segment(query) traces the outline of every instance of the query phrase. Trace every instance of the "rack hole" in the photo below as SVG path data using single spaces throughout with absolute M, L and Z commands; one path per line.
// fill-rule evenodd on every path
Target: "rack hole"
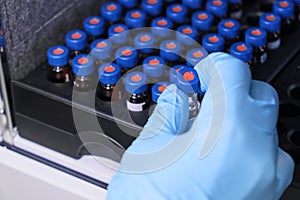
M 293 130 L 289 132 L 288 135 L 290 142 L 298 146 L 300 146 L 300 131 L 297 131 Z
M 291 97 L 295 99 L 300 100 L 300 84 L 298 83 L 296 84 L 292 84 L 288 89 L 288 93 Z
M 282 117 L 297 117 L 300 113 L 300 109 L 297 105 L 290 103 L 282 103 L 281 105 L 280 103 L 279 111 L 279 115 Z

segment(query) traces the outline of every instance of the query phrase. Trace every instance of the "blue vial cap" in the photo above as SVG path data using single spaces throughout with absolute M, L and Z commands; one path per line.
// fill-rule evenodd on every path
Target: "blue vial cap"
M 202 41 L 202 45 L 206 51 L 210 52 L 208 53 L 222 51 L 224 50 L 224 40 L 222 36 L 218 34 L 212 33 L 211 34 L 207 34 L 203 37 Z
M 192 68 L 184 68 L 180 70 L 179 70 L 177 74 L 176 84 L 179 89 L 188 94 L 193 93 L 197 93 L 199 89 L 199 78 L 197 72 Z
M 122 16 L 122 8 L 120 4 L 116 2 L 108 2 L 104 4 L 103 4 L 101 8 L 102 17 L 104 17 L 107 21 L 112 22 L 116 22 L 120 21 L 120 20 Z
M 161 14 L 162 12 L 163 4 L 163 0 L 143 0 L 141 4 L 142 9 L 149 15 L 152 16 L 157 16 Z
M 94 62 L 92 57 L 88 55 L 84 54 L 83 54 L 76 56 L 72 61 L 72 69 L 73 73 L 77 76 L 88 76 L 92 74 L 94 69 Z
M 147 57 L 143 62 L 143 72 L 148 76 L 154 78 L 160 77 L 164 75 L 165 71 L 165 62 L 162 57 L 156 56 L 149 56 L 151 57 Z
M 180 43 L 175 40 L 164 40 L 160 45 L 160 56 L 164 59 L 170 61 L 174 61 L 178 59 L 181 53 L 182 47 Z
M 227 14 L 227 10 L 228 6 L 227 1 L 223 0 L 209 0 L 208 2 L 207 0 L 206 7 L 207 11 L 208 11 L 215 15 L 215 16 L 222 17 L 226 15 Z
M 294 0 L 294 3 L 298 5 L 300 5 L 300 0 Z
M 214 21 L 214 17 L 213 16 L 210 12 L 206 11 L 196 11 L 192 16 L 192 25 L 198 29 L 198 30 L 202 31 L 206 31 L 210 30 L 212 26 Z
M 177 42 L 178 41 L 183 44 L 189 46 L 196 44 L 198 39 L 198 32 L 196 28 L 190 25 L 182 25 L 184 26 L 180 26 L 177 30 L 176 35 Z
M 237 4 L 242 2 L 242 0 L 228 0 L 228 2 L 233 4 Z
M 125 88 L 128 93 L 133 94 L 140 94 L 146 91 L 147 89 L 147 76 L 142 72 L 130 72 L 130 73 L 126 75 L 125 80 Z
M 207 51 L 204 50 L 206 49 L 200 48 L 194 48 L 196 49 L 192 49 L 189 51 L 188 52 L 186 56 L 187 64 L 187 66 L 194 68 L 194 66 L 195 66 L 203 59 L 208 55 Z
M 273 4 L 273 12 L 279 15 L 283 18 L 289 18 L 293 16 L 294 14 L 294 3 L 292 1 L 288 0 L 282 0 L 278 1 L 275 1 Z
M 188 68 L 187 67 L 186 65 L 175 65 L 174 67 L 170 68 L 169 75 L 170 84 L 171 83 L 176 83 L 177 77 L 177 73 L 184 68 Z
M 137 50 L 130 46 L 126 46 L 119 48 L 116 52 L 115 57 L 116 55 L 116 63 L 122 67 L 123 68 L 132 68 L 136 66 L 138 62 L 138 55 Z
M 171 34 L 171 30 L 173 26 L 173 24 L 171 20 L 167 18 L 163 17 L 159 17 L 152 20 L 151 25 L 152 28 L 151 29 L 152 33 L 157 36 L 163 38 L 167 37 Z
M 248 29 L 247 29 L 245 33 L 245 41 L 250 44 L 256 47 L 260 47 L 265 45 L 267 42 L 267 35 L 266 31 L 260 28 L 256 27 L 252 27 Z
M 182 0 L 182 4 L 183 4 L 189 8 L 192 9 L 200 9 L 202 5 L 202 0 Z
M 67 47 L 71 50 L 78 51 L 85 49 L 87 45 L 87 36 L 85 32 L 80 30 L 73 30 L 69 32 L 68 32 L 66 36 L 66 43 Z
M 169 5 L 166 10 L 166 14 L 167 18 L 171 19 L 174 22 L 180 24 L 184 23 L 186 20 L 186 19 L 188 12 L 187 8 L 184 5 L 180 4 L 171 4 L 173 5 Z
M 127 27 L 134 28 L 141 28 L 146 26 L 146 13 L 142 10 L 138 9 L 134 9 L 127 12 L 125 16 L 125 23 L 129 26 Z
M 129 28 L 124 24 L 115 24 L 111 26 L 110 26 L 108 30 L 108 35 L 110 40 L 116 44 L 123 44 L 128 42 L 129 38 L 129 31 L 128 33 Z
M 101 60 L 107 59 L 111 56 L 112 50 L 112 44 L 109 40 L 105 39 L 98 39 L 94 41 L 93 41 L 91 45 L 91 55 L 95 58 Z
M 121 70 L 120 66 L 114 63 L 106 63 L 102 65 L 101 65 L 99 69 L 98 68 L 98 72 L 99 82 L 100 82 L 104 84 L 116 84 L 119 80 L 121 76 Z
M 151 90 L 152 92 L 152 101 L 155 103 L 157 103 L 158 99 L 160 96 L 164 91 L 170 84 L 169 82 L 159 82 L 153 85 Z
M 280 16 L 274 13 L 264 13 L 264 14 L 260 16 L 259 24 L 260 28 L 264 29 L 269 32 L 275 32 L 280 30 L 281 26 L 281 20 Z
M 69 49 L 64 46 L 58 45 L 60 46 L 54 46 L 48 49 L 47 55 L 48 59 L 48 61 L 49 65 L 55 67 L 60 66 L 64 66 L 68 64 L 69 60 Z
M 238 21 L 234 19 L 223 19 L 225 20 L 221 20 L 218 25 L 218 33 L 226 39 L 234 39 L 238 37 L 239 35 L 240 29 L 240 25 Z
M 94 36 L 98 36 L 104 33 L 105 29 L 105 23 L 104 18 L 103 18 L 99 16 L 90 16 L 84 20 L 84 29 L 87 34 Z
M 243 61 L 247 63 L 248 62 L 252 59 L 253 53 L 252 46 L 249 44 L 245 42 L 237 42 L 232 45 L 230 49 L 230 54 L 237 58 L 242 60 Z
M 4 47 L 4 36 L 2 27 L 0 27 L 0 47 Z
M 155 47 L 156 41 L 155 36 L 151 33 L 141 33 L 137 35 L 136 35 L 134 39 L 134 47 L 139 51 L 143 53 L 149 53 L 153 52 L 153 51 Z
M 138 0 L 119 0 L 119 3 L 124 7 L 128 9 L 131 9 L 137 6 L 138 2 Z

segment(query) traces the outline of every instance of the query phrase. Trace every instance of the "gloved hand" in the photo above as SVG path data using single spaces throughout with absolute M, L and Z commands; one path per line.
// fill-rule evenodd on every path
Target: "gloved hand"
M 187 97 L 173 85 L 169 86 L 159 99 L 157 107 L 140 135 L 128 149 L 122 159 L 119 171 L 113 178 L 109 185 L 107 199 L 111 200 L 134 199 L 144 200 L 175 199 L 192 200 L 213 199 L 211 200 L 258 199 L 271 200 L 278 199 L 291 182 L 294 168 L 294 163 L 290 156 L 279 148 L 276 130 L 276 125 L 278 114 L 278 97 L 276 91 L 267 83 L 251 80 L 250 72 L 247 65 L 241 61 L 227 54 L 221 53 L 213 53 L 195 67 L 198 73 L 201 83 L 201 90 L 205 93 L 199 114 L 190 126 L 188 118 L 188 108 Z

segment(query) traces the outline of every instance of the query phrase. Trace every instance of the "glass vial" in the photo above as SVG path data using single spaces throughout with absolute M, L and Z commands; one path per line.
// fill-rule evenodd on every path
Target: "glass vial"
M 175 3 L 168 6 L 166 10 L 166 17 L 172 20 L 174 24 L 174 28 L 177 29 L 180 25 L 184 24 L 188 24 L 188 19 L 187 17 L 188 13 L 188 9 L 182 4 Z
M 134 39 L 134 45 L 135 49 L 139 52 L 139 59 L 141 65 L 142 63 L 145 58 L 150 56 L 154 54 L 156 47 L 156 39 L 154 35 L 155 34 L 144 32 L 143 33 L 137 34 Z
M 141 112 L 147 109 L 149 106 L 150 101 L 147 92 L 147 78 L 145 74 L 141 72 L 131 72 L 125 76 L 125 89 L 127 93 L 127 97 L 126 101 L 127 109 L 132 112 Z
M 200 82 L 199 84 L 199 78 L 197 73 L 194 69 L 190 68 L 183 68 L 177 73 L 177 77 L 176 84 L 178 88 L 184 92 L 188 96 L 188 100 L 190 113 L 189 118 L 192 119 L 193 119 L 198 115 L 199 111 L 200 104 L 198 100 L 198 94 Z
M 251 69 L 251 66 L 252 62 L 251 61 L 253 56 L 253 52 L 252 47 L 251 45 L 245 42 L 237 42 L 232 45 L 230 49 L 230 54 L 239 59 L 243 61 L 249 65 Z
M 69 32 L 68 32 L 65 39 L 66 39 L 66 45 L 70 51 L 70 55 L 71 59 L 78 55 L 87 53 L 87 36 L 85 32 L 81 30 L 73 30 Z
M 240 27 L 240 25 L 238 21 L 234 19 L 223 19 L 225 20 L 221 20 L 218 25 L 218 32 L 225 40 L 225 48 L 226 52 L 229 52 L 230 50 L 231 45 L 236 42 L 239 41 Z
M 151 90 L 152 92 L 152 101 L 155 105 L 156 103 L 157 105 L 158 99 L 160 96 L 164 91 L 170 84 L 169 82 L 159 82 L 155 84 L 154 84 Z
M 156 56 L 150 56 L 143 61 L 143 72 L 147 75 L 148 79 L 148 82 L 151 84 L 156 83 L 162 80 L 165 73 L 166 68 L 165 66 L 165 62 L 162 57 Z
M 154 19 L 153 19 L 151 23 L 151 32 L 156 36 L 157 42 L 158 43 L 160 44 L 163 40 L 168 39 L 170 39 L 171 31 L 171 30 L 173 27 L 173 23 L 170 19 L 163 17 L 158 17 Z
M 152 20 L 153 17 L 160 16 L 162 14 L 163 4 L 163 0 L 142 0 L 141 7 L 149 16 L 149 19 L 147 20 L 148 22 L 150 18 Z
M 242 0 L 228 0 L 228 7 L 229 17 L 237 20 L 241 20 L 243 12 L 242 9 Z
M 129 10 L 137 8 L 139 1 L 137 0 L 118 0 L 120 4 L 121 4 L 123 8 L 123 12 L 125 12 Z
M 223 0 L 208 0 L 206 3 L 206 10 L 210 12 L 215 16 L 214 19 L 214 25 L 217 26 L 219 22 L 223 19 L 227 18 L 228 6 L 228 5 L 227 1 Z
M 267 58 L 267 35 L 266 31 L 260 28 L 256 27 L 252 27 L 248 29 L 247 29 L 245 33 L 245 41 L 251 45 L 252 45 L 253 51 L 253 56 L 252 63 L 255 64 L 261 64 L 266 62 Z
M 175 65 L 174 67 L 170 68 L 169 75 L 169 82 L 173 84 L 176 84 L 177 78 L 177 73 L 182 69 L 187 68 L 187 66 L 185 65 Z
M 121 92 L 119 91 L 113 91 L 116 89 L 116 85 L 119 80 L 121 77 L 121 70 L 120 66 L 114 63 L 104 63 L 98 70 L 99 83 L 98 85 L 97 92 L 97 96 L 101 99 L 105 101 L 120 100 L 121 98 Z
M 283 0 L 285 1 L 280 0 L 282 1 L 275 1 L 273 4 L 273 12 L 277 14 L 281 17 L 282 28 L 281 28 L 283 32 L 290 32 L 295 30 L 296 28 L 296 20 L 294 12 L 295 7 L 293 2 L 289 0 Z
M 214 22 L 214 17 L 210 12 L 206 11 L 196 11 L 192 16 L 192 26 L 196 27 L 199 31 L 199 41 L 201 41 L 204 35 L 208 34 L 211 30 Z
M 189 67 L 194 68 L 201 60 L 205 58 L 208 54 L 206 50 L 202 48 L 193 48 L 195 49 L 191 49 L 186 55 L 186 65 Z
M 220 34 L 212 33 L 205 35 L 202 40 L 202 45 L 205 50 L 209 53 L 215 52 L 219 52 L 224 51 L 225 43 L 225 42 L 223 38 Z
M 130 10 L 126 13 L 125 18 L 125 23 L 129 28 L 134 29 L 138 28 L 142 28 L 146 26 L 147 19 L 147 15 L 146 15 L 145 11 L 144 11 L 140 9 L 133 9 L 135 10 Z
M 84 31 L 87 33 L 88 37 L 88 42 L 91 43 L 95 40 L 100 38 L 103 37 L 104 37 L 105 29 L 105 23 L 104 18 L 103 18 L 99 16 L 90 16 L 84 20 Z
M 112 40 L 113 46 L 113 51 L 115 51 L 122 46 L 128 45 L 129 43 L 129 31 L 128 33 L 129 28 L 124 24 L 114 24 L 108 28 L 108 35 L 111 42 Z
M 120 23 L 121 22 L 122 14 L 122 6 L 117 2 L 107 2 L 101 6 L 101 12 L 102 16 L 107 22 L 106 27 L 108 27 L 116 23 Z
M 181 58 L 182 48 L 181 44 L 179 42 L 175 40 L 164 40 L 160 45 L 160 56 L 166 61 L 166 65 L 170 67 L 174 66 L 178 64 L 182 64 Z
M 186 6 L 189 10 L 189 13 L 192 13 L 202 8 L 203 0 L 182 0 L 182 4 Z
M 112 52 L 112 43 L 107 39 L 98 39 L 94 41 L 93 41 L 91 45 L 91 55 L 94 59 L 95 63 L 95 67 L 97 68 L 103 64 L 107 62 L 111 62 L 113 59 L 111 58 Z
M 267 42 L 268 49 L 276 49 L 280 47 L 281 41 L 281 34 L 280 30 L 281 26 L 281 20 L 280 16 L 274 13 L 265 13 L 260 17 L 259 24 L 260 28 L 261 28 L 267 31 Z
M 48 78 L 51 82 L 58 83 L 62 83 L 69 82 L 71 78 L 70 74 L 69 57 L 69 49 L 64 46 L 54 46 L 50 48 L 49 48 L 47 53 L 49 66 Z
M 294 0 L 295 8 L 295 15 L 298 21 L 300 21 L 300 0 Z
M 128 70 L 133 68 L 137 66 L 138 62 L 138 53 L 136 49 L 130 46 L 125 46 L 118 49 L 115 54 L 116 59 L 116 63 L 121 67 L 121 71 L 122 75 L 126 73 Z
M 198 43 L 197 41 L 198 39 L 198 32 L 196 28 L 190 25 L 182 25 L 177 29 L 176 36 L 176 40 L 181 43 L 182 47 L 182 53 L 185 54 L 191 49 L 199 44 Z
M 92 76 L 94 69 L 94 62 L 92 57 L 88 55 L 84 54 L 83 54 L 76 56 L 72 61 L 72 70 L 74 75 L 75 75 L 74 79 L 73 84 L 76 90 L 77 89 L 82 91 L 86 91 L 90 89 L 91 88 L 92 80 Z
M 4 35 L 2 27 L 0 25 L 0 51 L 2 62 L 6 62 L 6 55 L 4 47 L 5 46 L 4 39 Z

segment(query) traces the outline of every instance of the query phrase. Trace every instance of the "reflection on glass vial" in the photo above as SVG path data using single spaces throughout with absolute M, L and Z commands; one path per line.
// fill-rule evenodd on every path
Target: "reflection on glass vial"
M 86 90 L 90 89 L 92 82 L 92 76 L 94 69 L 94 62 L 92 57 L 88 55 L 84 54 L 82 54 L 80 55 L 75 57 L 72 62 L 72 70 L 75 76 L 73 84 L 76 89 L 85 91 Z
M 198 93 L 200 84 L 198 75 L 196 71 L 194 69 L 190 68 L 182 68 L 177 74 L 177 78 L 176 83 L 177 87 L 185 93 L 188 97 L 188 99 L 190 114 L 189 119 L 193 119 L 197 116 L 199 112 L 200 104 L 198 100 Z
M 49 66 L 48 79 L 53 82 L 58 83 L 60 83 L 69 82 L 71 77 L 70 76 L 69 58 L 69 49 L 64 46 L 54 46 L 49 49 L 47 53 Z
M 206 51 L 202 48 L 196 48 L 192 49 L 187 53 L 186 58 L 187 63 L 186 63 L 188 67 L 192 67 L 193 68 L 203 59 L 208 55 L 207 51 Z

